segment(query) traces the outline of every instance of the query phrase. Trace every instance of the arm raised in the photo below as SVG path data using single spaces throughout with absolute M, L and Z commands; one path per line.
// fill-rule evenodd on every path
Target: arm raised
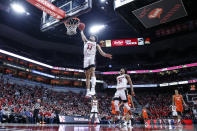
M 87 42 L 88 41 L 83 31 L 81 31 L 80 33 L 81 35 L 81 39 L 82 37 L 83 42 Z

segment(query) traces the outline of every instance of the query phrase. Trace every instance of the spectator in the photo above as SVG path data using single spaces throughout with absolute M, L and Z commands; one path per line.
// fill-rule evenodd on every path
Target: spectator
M 42 112 L 41 116 L 43 117 L 44 122 L 49 123 L 57 123 L 59 114 L 63 115 L 76 116 L 88 116 L 90 109 L 90 102 L 85 99 L 79 94 L 72 92 L 59 92 L 46 88 L 42 86 L 34 86 L 22 85 L 15 83 L 11 83 L 7 80 L 2 77 L 0 79 L 0 111 L 1 109 L 0 118 L 0 122 L 10 122 L 12 121 L 17 122 L 17 120 L 12 119 L 15 118 L 25 120 L 20 122 L 29 123 L 34 123 L 33 118 L 36 118 L 36 122 L 39 122 L 39 118 L 36 115 L 34 108 L 39 110 L 36 112 L 39 113 L 40 106 L 42 106 Z M 171 94 L 158 92 L 155 91 L 154 93 L 136 93 L 136 98 L 140 105 L 150 105 L 145 109 L 152 114 L 147 116 L 152 119 L 156 118 L 171 117 L 171 110 L 170 106 L 172 102 L 171 101 Z M 100 118 L 108 118 L 111 114 L 110 115 L 111 109 L 111 98 L 113 97 L 110 93 L 106 94 L 101 94 L 97 93 L 98 97 Z M 189 110 L 186 115 L 191 115 L 192 111 Z M 136 117 L 136 120 L 141 120 L 141 117 Z M 38 101 L 37 98 L 42 98 L 42 101 Z

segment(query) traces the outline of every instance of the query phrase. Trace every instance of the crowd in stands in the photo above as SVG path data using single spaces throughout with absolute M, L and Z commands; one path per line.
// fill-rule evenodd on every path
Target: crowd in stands
M 168 115 L 172 112 L 171 111 L 170 105 L 172 104 L 171 99 L 172 101 L 172 95 L 166 94 L 158 94 L 152 93 L 148 94 L 144 93 L 144 94 L 136 96 L 138 100 L 141 105 L 146 105 L 148 110 L 152 115 L 149 115 L 149 118 L 158 118 L 166 116 L 170 116 Z
M 40 111 L 39 116 L 40 119 L 44 118 L 45 122 L 49 123 L 53 123 L 57 121 L 56 115 L 57 113 L 62 115 L 75 116 L 75 115 L 80 116 L 85 116 L 89 115 L 90 111 L 90 105 L 91 105 L 89 100 L 85 99 L 83 93 L 78 94 L 73 92 L 57 92 L 47 88 L 36 86 L 28 86 L 20 85 L 13 83 L 9 83 L 9 79 L 5 80 L 2 76 L 0 82 L 0 122 L 2 122 L 6 119 L 6 122 L 14 122 L 19 119 L 19 122 L 26 123 L 33 123 L 34 121 L 33 114 L 34 106 L 36 102 L 37 99 L 41 99 L 41 107 Z M 100 115 L 101 117 L 106 116 L 108 116 L 110 112 L 108 108 L 105 107 L 110 107 L 110 100 L 111 98 L 106 95 L 99 95 L 98 100 L 99 100 L 100 110 Z
M 150 119 L 156 119 L 167 118 L 171 119 L 173 118 L 172 113 L 172 95 L 174 94 L 170 93 L 162 93 L 162 94 L 158 92 L 153 92 L 148 94 L 146 93 L 142 93 L 141 95 L 137 95 L 136 97 L 141 105 L 144 105 L 150 113 L 149 118 Z M 185 101 L 187 104 L 187 107 L 184 107 L 183 118 L 193 119 L 193 113 L 192 109 L 194 105 L 192 104 L 194 103 L 187 103 L 187 102 L 185 99 Z
M 90 100 L 84 98 L 84 92 L 79 93 L 69 92 L 58 92 L 51 89 L 40 86 L 20 85 L 15 83 L 9 82 L 9 79 L 2 76 L 0 78 L 0 122 L 10 122 L 15 123 L 13 122 L 26 123 L 35 123 L 33 114 L 34 108 L 35 102 L 36 104 L 37 99 L 41 99 L 41 106 L 40 110 L 39 115 L 40 120 L 49 123 L 58 123 L 58 114 L 72 116 L 89 116 L 91 107 Z M 147 93 L 139 93 L 141 94 L 136 93 L 136 99 L 142 106 L 146 106 L 151 115 L 149 115 L 149 118 L 171 118 L 171 106 L 170 108 L 172 98 L 171 94 Z M 99 92 L 97 97 L 99 102 L 99 116 L 103 118 L 111 115 L 111 101 L 114 93 L 99 94 Z M 192 111 L 190 110 L 184 115 L 189 117 L 192 116 Z

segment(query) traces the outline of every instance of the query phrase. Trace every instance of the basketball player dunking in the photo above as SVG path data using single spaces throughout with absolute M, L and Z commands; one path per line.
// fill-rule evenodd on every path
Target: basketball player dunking
M 96 78 L 95 73 L 95 61 L 96 51 L 98 50 L 100 54 L 104 57 L 106 57 L 112 59 L 112 55 L 110 54 L 105 53 L 97 43 L 96 45 L 97 39 L 97 37 L 93 35 L 90 36 L 89 41 L 84 34 L 83 30 L 85 29 L 83 28 L 79 28 L 81 31 L 81 36 L 84 43 L 84 66 L 86 78 L 86 86 L 87 90 L 86 97 L 92 97 L 90 96 L 95 95 Z M 90 78 L 91 80 L 91 84 L 92 88 L 91 86 L 91 92 L 90 89 Z
M 133 85 L 130 77 L 127 73 L 126 69 L 123 69 L 123 67 L 120 71 L 120 76 L 117 77 L 117 86 L 116 88 L 117 90 L 114 97 L 115 102 L 114 100 L 116 114 L 118 119 L 120 119 L 120 115 L 119 104 L 120 100 L 123 101 L 124 105 L 124 107 L 129 111 L 127 112 L 131 115 L 132 114 L 130 108 L 128 104 L 128 100 L 127 96 L 128 96 L 127 92 L 128 94 L 127 89 L 127 83 L 129 83 L 132 95 L 135 96 L 134 90 L 133 89 Z
M 182 123 L 181 122 L 181 118 L 183 110 L 183 103 L 185 107 L 186 106 L 187 106 L 184 100 L 183 99 L 182 95 L 179 94 L 177 89 L 176 91 L 175 89 L 175 95 L 173 95 L 172 106 L 176 106 L 176 110 L 178 115 L 177 120 L 178 118 L 178 124 Z

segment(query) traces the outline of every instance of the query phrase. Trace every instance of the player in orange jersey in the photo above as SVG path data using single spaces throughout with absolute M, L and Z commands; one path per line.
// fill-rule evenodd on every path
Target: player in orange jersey
M 112 105 L 112 113 L 111 111 L 112 115 L 116 115 L 115 106 L 114 101 L 113 99 L 111 103 Z
M 112 113 L 111 111 L 112 117 L 112 122 L 115 123 L 115 116 L 116 114 L 114 101 L 113 99 L 111 103 L 112 105 Z
M 175 90 L 175 95 L 173 95 L 172 106 L 176 106 L 176 110 L 178 114 L 177 120 L 178 118 L 178 123 L 182 122 L 181 121 L 181 118 L 183 110 L 183 103 L 185 107 L 186 106 L 187 106 L 184 100 L 183 99 L 182 95 L 178 93 L 178 90 Z
M 113 97 L 111 104 L 112 104 L 112 113 L 111 111 L 112 117 L 112 121 L 115 122 L 116 111 L 115 110 L 115 105 L 114 101 L 115 102 Z M 119 103 L 119 108 L 122 104 L 123 103 Z
M 147 118 L 148 120 L 148 115 L 147 111 L 145 107 L 143 107 L 142 111 L 142 115 L 144 119 L 144 122 Z
M 131 107 L 132 105 L 135 110 L 135 107 L 133 103 L 132 96 L 128 94 L 127 98 L 128 96 L 128 104 L 131 109 Z M 128 112 L 128 109 L 124 107 L 123 109 L 124 111 L 123 116 L 126 116 Z

